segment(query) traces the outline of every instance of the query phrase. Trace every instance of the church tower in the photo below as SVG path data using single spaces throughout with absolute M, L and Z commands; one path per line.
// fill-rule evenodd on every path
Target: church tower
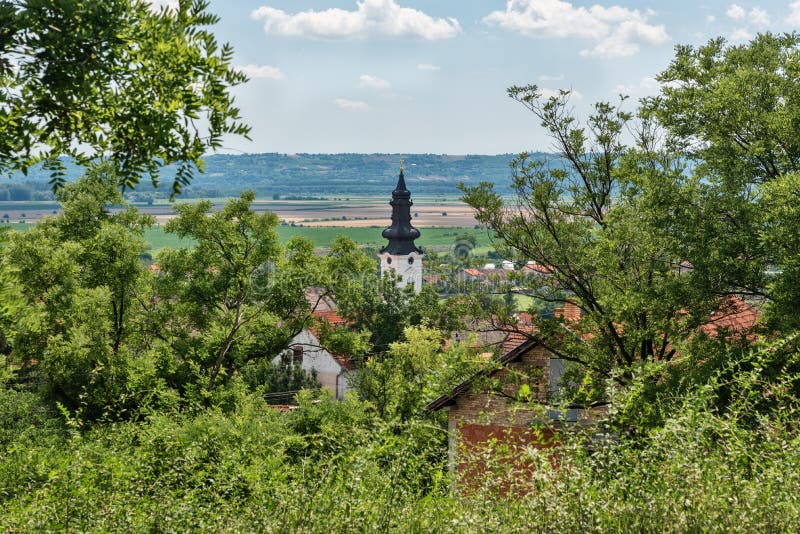
M 415 245 L 414 240 L 420 236 L 420 232 L 412 226 L 410 209 L 412 205 L 411 195 L 405 184 L 403 167 L 401 162 L 398 184 L 392 194 L 392 199 L 389 203 L 392 207 L 391 226 L 382 231 L 382 236 L 390 242 L 379 251 L 381 276 L 388 271 L 394 271 L 398 278 L 398 287 L 404 287 L 412 284 L 416 292 L 420 292 L 422 285 L 422 260 L 424 256 L 423 251 Z

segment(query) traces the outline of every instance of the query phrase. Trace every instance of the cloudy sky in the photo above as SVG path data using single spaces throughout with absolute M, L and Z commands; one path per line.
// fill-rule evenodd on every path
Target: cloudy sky
M 717 35 L 741 43 L 759 31 L 779 32 L 800 29 L 800 0 L 737 2 L 679 0 L 661 1 L 609 0 L 600 2 L 547 0 L 211 0 L 211 10 L 222 17 L 215 31 L 220 39 L 235 45 L 236 63 L 252 80 L 235 92 L 245 120 L 252 125 L 252 142 L 233 138 L 225 144 L 230 152 L 359 152 L 487 154 L 549 149 L 549 142 L 532 116 L 504 94 L 508 85 L 536 83 L 546 92 L 571 87 L 577 113 L 585 114 L 593 101 L 614 99 L 621 91 L 635 98 L 655 91 L 654 76 L 668 64 L 675 44 L 700 44 Z

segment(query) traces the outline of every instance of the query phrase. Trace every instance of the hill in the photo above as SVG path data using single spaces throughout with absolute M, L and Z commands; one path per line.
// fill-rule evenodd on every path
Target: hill
M 206 158 L 206 172 L 197 175 L 191 185 L 186 188 L 182 198 L 214 198 L 235 196 L 245 189 L 253 189 L 257 196 L 301 200 L 305 197 L 318 198 L 345 195 L 357 196 L 384 195 L 394 185 L 401 156 L 405 159 L 408 182 L 415 196 L 454 196 L 460 194 L 456 187 L 458 183 L 493 182 L 506 191 L 511 181 L 509 164 L 514 154 L 489 155 L 389 154 L 265 154 L 213 155 Z M 27 176 L 15 175 L 8 181 L 0 181 L 0 201 L 48 200 L 52 198 L 48 183 L 50 177 L 47 171 L 38 168 L 31 170 Z M 163 170 L 162 186 L 155 190 L 146 178 L 135 192 L 128 194 L 131 200 L 143 200 L 167 197 L 175 169 L 168 167 Z M 68 165 L 67 176 L 69 181 L 77 179 L 83 171 L 80 167 Z M 555 155 L 540 153 L 536 156 L 547 159 L 557 159 Z

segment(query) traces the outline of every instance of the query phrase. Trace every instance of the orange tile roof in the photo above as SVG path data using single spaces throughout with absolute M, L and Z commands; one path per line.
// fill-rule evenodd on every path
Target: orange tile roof
M 755 326 L 760 316 L 759 310 L 735 296 L 731 296 L 722 301 L 720 308 L 710 316 L 709 321 L 700 327 L 703 332 L 710 336 L 718 335 L 721 331 L 725 331 L 729 333 L 740 334 L 747 332 Z
M 523 266 L 522 271 L 529 271 L 541 274 L 550 274 L 553 272 L 552 268 L 548 266 L 535 263 L 528 263 Z

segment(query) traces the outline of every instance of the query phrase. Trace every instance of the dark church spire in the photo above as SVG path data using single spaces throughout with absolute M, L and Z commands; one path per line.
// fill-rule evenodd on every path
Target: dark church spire
M 390 241 L 386 246 L 381 249 L 381 253 L 387 252 L 394 255 L 404 255 L 414 252 L 422 254 L 422 250 L 414 244 L 414 240 L 420 236 L 420 232 L 412 226 L 411 221 L 410 209 L 412 205 L 411 194 L 405 184 L 403 167 L 401 162 L 399 178 L 395 189 L 392 193 L 392 199 L 389 203 L 392 207 L 392 224 L 382 232 L 382 236 Z

